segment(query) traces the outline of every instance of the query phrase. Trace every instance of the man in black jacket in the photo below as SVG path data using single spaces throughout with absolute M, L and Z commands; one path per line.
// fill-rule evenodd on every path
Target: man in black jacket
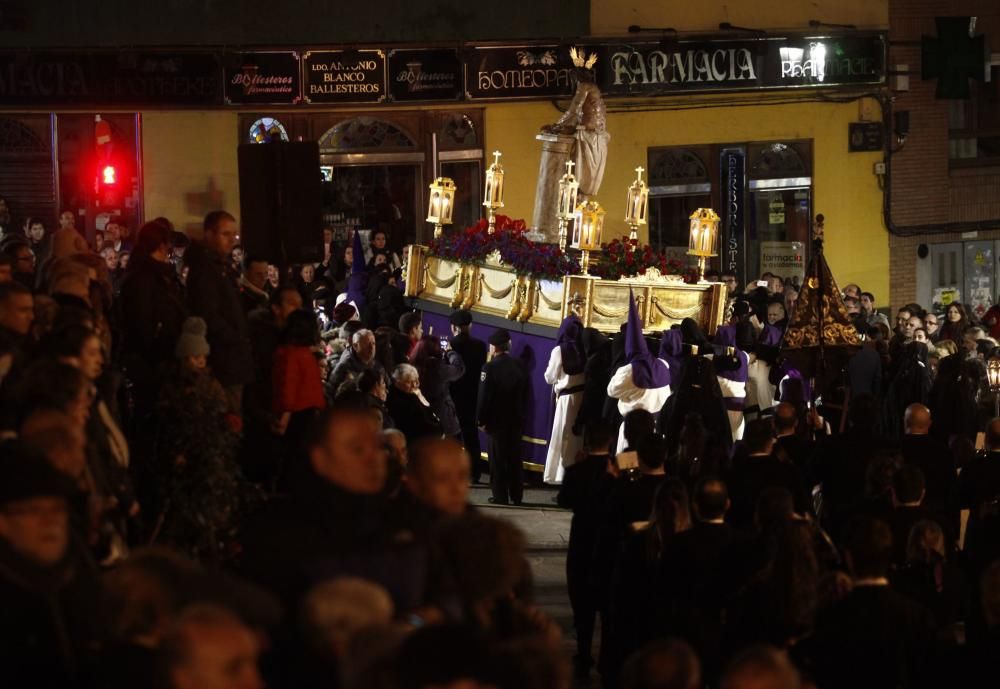
M 736 528 L 747 528 L 752 526 L 755 506 L 759 496 L 765 488 L 775 486 L 786 488 L 793 497 L 797 512 L 804 514 L 808 508 L 808 501 L 798 469 L 789 462 L 782 462 L 773 455 L 775 440 L 770 420 L 760 419 L 748 424 L 744 439 L 749 455 L 735 463 L 726 479 L 733 507 L 726 520 Z
M 471 336 L 472 314 L 466 310 L 454 311 L 450 318 L 451 335 L 450 346 L 461 358 L 465 367 L 465 373 L 450 385 L 450 393 L 456 409 L 461 429 L 462 442 L 470 457 L 472 482 L 478 483 L 481 476 L 481 448 L 476 418 L 476 411 L 481 372 L 487 358 L 487 344 Z
M 974 572 L 979 572 L 989 563 L 1000 556 L 1000 419 L 994 419 L 986 428 L 986 455 L 977 458 L 962 470 L 958 484 L 959 507 L 970 510 L 965 541 L 965 554 Z
M 299 611 L 302 596 L 317 582 L 339 576 L 360 576 L 384 586 L 391 594 L 398 612 L 411 610 L 430 602 L 428 551 L 409 525 L 409 518 L 383 494 L 387 478 L 387 461 L 376 421 L 367 410 L 333 407 L 322 412 L 307 442 L 308 463 L 294 467 L 289 497 L 273 500 L 263 512 L 252 519 L 245 530 L 242 573 L 280 597 L 288 611 Z
M 943 513 L 948 513 L 957 479 L 956 469 L 952 451 L 944 441 L 930 434 L 932 422 L 930 410 L 922 404 L 915 403 L 908 406 L 904 415 L 904 425 L 905 433 L 900 446 L 904 464 L 921 469 L 926 480 L 926 494 L 925 505 L 930 509 Z M 941 524 L 946 530 L 953 527 L 952 521 L 957 525 L 957 514 L 948 514 L 948 524 Z
M 169 259 L 171 254 L 172 240 L 170 229 L 160 223 L 150 222 L 140 227 L 135 248 L 125 273 L 120 292 L 121 323 L 123 328 L 122 363 L 127 376 L 134 386 L 136 416 L 142 419 L 153 411 L 159 386 L 160 367 L 174 361 L 174 348 L 187 312 L 183 295 L 183 288 Z
M 609 448 L 612 438 L 611 428 L 603 421 L 587 424 L 584 441 L 585 458 L 566 469 L 563 482 L 558 494 L 557 502 L 560 507 L 571 509 L 573 513 L 566 559 L 567 590 L 572 608 L 577 647 L 574 663 L 578 671 L 586 671 L 593 665 L 592 646 L 597 609 L 597 599 L 594 591 L 592 574 L 598 536 L 605 503 L 613 485 L 613 479 L 608 470 L 611 459 Z
M 105 632 L 100 606 L 100 582 L 91 563 L 81 561 L 70 547 L 69 505 L 70 485 L 46 460 L 11 442 L 4 445 L 0 458 L 0 610 L 0 664 L 3 668 L 4 686 L 67 687 L 89 686 Z
M 254 380 L 253 359 L 247 324 L 240 294 L 229 256 L 237 241 L 238 228 L 235 218 L 225 211 L 212 211 L 204 219 L 204 239 L 200 242 L 196 242 L 186 251 L 184 259 L 190 270 L 186 283 L 188 303 L 191 313 L 204 319 L 208 327 L 207 338 L 211 348 L 209 363 L 214 374 L 226 390 L 233 414 L 241 415 L 243 387 Z
M 662 558 L 669 581 L 667 587 L 675 598 L 678 608 L 677 622 L 682 636 L 695 646 L 707 669 L 717 668 L 720 662 L 723 609 L 732 592 L 725 590 L 725 571 L 721 565 L 724 554 L 734 541 L 735 530 L 725 522 L 725 516 L 731 505 L 726 484 L 718 478 L 701 479 L 695 488 L 692 501 L 696 520 L 693 527 L 676 535 L 667 543 Z
M 922 686 L 934 648 L 935 623 L 929 610 L 891 589 L 887 577 L 891 559 L 892 535 L 889 526 L 878 520 L 862 518 L 851 524 L 846 541 L 846 559 L 853 583 L 851 592 L 818 615 L 815 636 L 804 645 L 805 655 L 813 657 L 817 683 L 821 689 L 850 686 L 860 688 L 903 687 Z
M 482 369 L 477 408 L 478 425 L 489 434 L 490 481 L 492 496 L 489 501 L 495 504 L 521 504 L 523 495 L 523 468 L 520 454 L 525 398 L 528 381 L 527 375 L 521 362 L 510 355 L 511 341 L 509 332 L 505 329 L 498 329 L 489 338 L 490 351 L 492 358 Z

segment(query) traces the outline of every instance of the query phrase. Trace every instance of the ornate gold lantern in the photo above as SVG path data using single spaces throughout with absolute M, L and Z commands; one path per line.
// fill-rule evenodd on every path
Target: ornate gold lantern
M 500 160 L 502 153 L 498 151 L 493 151 L 494 161 L 486 171 L 484 198 L 483 206 L 487 208 L 489 224 L 488 229 L 489 234 L 493 234 L 495 230 L 495 214 L 498 209 L 504 207 L 503 198 L 503 186 L 504 172 Z
M 572 246 L 581 251 L 581 273 L 587 276 L 589 267 L 589 253 L 600 249 L 606 212 L 596 200 L 590 200 L 577 206 L 574 215 L 573 238 Z
M 625 222 L 629 224 L 630 228 L 629 240 L 634 246 L 638 241 L 638 226 L 647 224 L 648 202 L 648 187 L 642 177 L 645 168 L 640 166 L 635 169 L 637 177 L 627 189 L 627 198 Z
M 442 225 L 452 224 L 452 218 L 456 188 L 452 179 L 445 177 L 438 177 L 429 185 L 430 193 L 428 204 L 428 215 L 426 221 L 435 225 L 434 237 L 439 238 L 442 233 Z
M 699 280 L 703 278 L 707 258 L 717 256 L 715 249 L 718 233 L 720 218 L 712 209 L 699 208 L 690 215 L 690 233 L 688 254 L 698 257 L 699 271 Z
M 559 224 L 559 249 L 565 252 L 567 240 L 567 227 L 569 222 L 573 220 L 577 204 L 578 197 L 579 183 L 573 174 L 572 169 L 575 163 L 569 159 L 566 163 L 567 172 L 559 179 L 559 194 L 557 210 L 557 217 Z

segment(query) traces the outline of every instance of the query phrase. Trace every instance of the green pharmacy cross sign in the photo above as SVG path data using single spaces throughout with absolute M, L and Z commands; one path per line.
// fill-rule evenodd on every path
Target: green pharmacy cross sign
M 966 99 L 970 96 L 969 85 L 969 78 L 983 80 L 986 61 L 985 45 L 983 35 L 974 35 L 975 17 L 935 17 L 938 37 L 922 36 L 921 78 L 925 80 L 937 78 L 937 85 L 935 95 L 937 99 Z

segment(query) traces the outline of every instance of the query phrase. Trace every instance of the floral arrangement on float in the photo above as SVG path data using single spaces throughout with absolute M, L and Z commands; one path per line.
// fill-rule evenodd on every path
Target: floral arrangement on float
M 484 219 L 462 231 L 443 235 L 431 241 L 427 251 L 428 255 L 464 263 L 483 263 L 498 261 L 509 267 L 517 274 L 548 280 L 559 280 L 565 275 L 575 275 L 580 273 L 580 263 L 573 257 L 562 251 L 555 245 L 536 243 L 526 237 L 527 227 L 524 220 L 495 215 L 495 233 L 490 234 L 488 220 Z
M 601 251 L 596 262 L 590 269 L 591 275 L 608 280 L 617 280 L 645 275 L 649 269 L 653 269 L 663 276 L 678 276 L 688 283 L 698 283 L 698 269 L 681 260 L 667 257 L 664 252 L 655 250 L 649 245 L 642 245 L 626 236 L 601 244 Z
M 490 235 L 488 219 L 484 219 L 462 231 L 445 234 L 432 240 L 427 251 L 428 255 L 459 262 L 481 264 L 498 262 L 509 267 L 517 274 L 545 280 L 560 280 L 563 276 L 580 274 L 581 268 L 577 258 L 561 250 L 554 244 L 535 243 L 526 237 L 527 227 L 524 220 L 497 214 L 495 232 Z M 613 280 L 625 279 L 645 275 L 648 269 L 655 269 L 661 276 L 677 276 L 690 283 L 698 282 L 697 270 L 681 260 L 669 258 L 662 252 L 623 236 L 603 245 L 589 273 L 602 279 Z

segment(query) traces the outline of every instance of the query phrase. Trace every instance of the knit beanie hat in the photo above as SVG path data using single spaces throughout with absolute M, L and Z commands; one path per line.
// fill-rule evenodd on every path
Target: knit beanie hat
M 193 356 L 207 356 L 210 352 L 210 347 L 206 339 L 207 325 L 203 318 L 191 316 L 184 320 L 182 332 L 178 339 L 175 349 L 175 357 L 182 359 Z

